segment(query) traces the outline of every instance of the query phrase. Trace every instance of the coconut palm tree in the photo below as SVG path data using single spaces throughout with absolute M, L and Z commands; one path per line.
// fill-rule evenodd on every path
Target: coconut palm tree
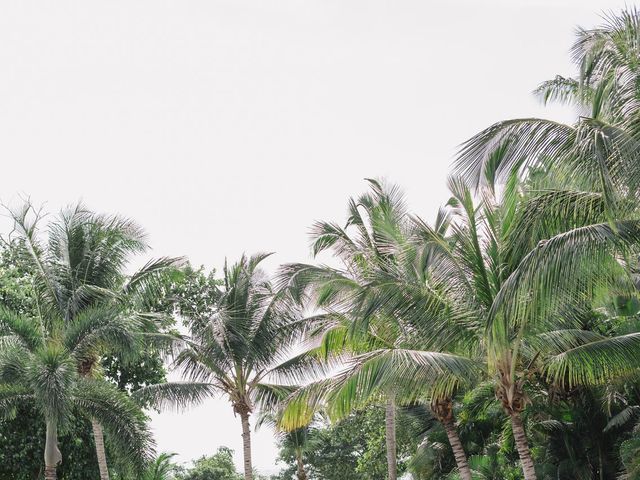
M 349 216 L 345 229 L 332 222 L 317 222 L 312 228 L 312 249 L 314 257 L 328 250 L 343 264 L 341 269 L 300 264 L 285 266 L 281 273 L 281 283 L 295 286 L 299 290 L 298 299 L 311 292 L 315 304 L 312 308 L 320 308 L 330 313 L 325 319 L 330 320 L 323 325 L 325 341 L 325 356 L 348 349 L 355 353 L 365 351 L 377 343 L 376 334 L 365 326 L 364 335 L 352 328 L 356 324 L 345 325 L 344 319 L 355 319 L 354 312 L 366 291 L 366 286 L 373 271 L 386 261 L 387 254 L 381 241 L 384 235 L 393 232 L 400 236 L 407 221 L 405 204 L 401 193 L 396 186 L 386 187 L 379 181 L 368 179 L 372 191 L 349 201 Z M 392 395 L 385 399 L 385 411 L 388 475 L 390 480 L 397 479 L 395 428 L 395 407 Z M 332 317 L 339 317 L 338 323 L 333 322 Z M 355 232 L 351 234 L 346 229 L 351 229 Z
M 412 289 L 430 292 L 430 301 L 438 303 L 443 310 L 430 309 L 438 315 L 452 310 L 446 308 L 446 300 L 433 294 L 437 288 L 424 282 L 430 258 L 426 249 L 418 253 L 411 240 L 412 234 L 410 220 L 399 188 L 368 179 L 372 191 L 349 201 L 349 216 L 345 229 L 331 222 L 317 222 L 312 231 L 314 255 L 329 249 L 341 262 L 342 268 L 296 264 L 285 265 L 281 272 L 281 283 L 296 290 L 298 300 L 313 301 L 312 306 L 323 310 L 323 314 L 315 318 L 312 334 L 321 337 L 318 353 L 323 358 L 342 357 L 349 351 L 351 367 L 329 382 L 321 382 L 301 390 L 296 402 L 289 401 L 288 428 L 296 428 L 305 416 L 300 413 L 300 400 L 310 401 L 309 392 L 317 387 L 334 419 L 340 418 L 349 413 L 352 407 L 374 399 L 385 403 L 388 479 L 397 478 L 395 430 L 395 408 L 400 395 L 405 395 L 404 401 L 413 401 L 417 391 L 423 395 L 430 389 L 431 376 L 422 371 L 424 384 L 401 393 L 397 390 L 408 371 L 443 369 L 449 360 L 454 370 L 467 360 L 431 352 L 425 335 L 416 336 L 417 328 L 430 324 L 424 317 L 419 325 L 406 323 L 401 309 L 388 310 L 389 298 L 406 294 Z M 453 426 L 452 415 L 439 416 L 445 422 L 463 479 L 471 479 L 465 455 Z M 387 362 L 384 386 L 380 378 L 366 376 L 360 369 L 368 370 L 371 361 L 382 366 L 382 359 Z M 436 396 L 433 403 L 434 410 L 444 414 L 446 402 Z M 399 372 L 397 361 L 408 363 L 412 360 L 417 362 L 413 369 Z M 404 281 L 400 291 L 394 289 L 400 285 L 396 278 L 407 274 L 413 282 Z M 354 382 L 360 386 L 355 389 L 345 388 L 345 382 Z M 424 362 L 427 357 L 440 365 Z M 391 372 L 397 372 L 398 377 L 391 378 Z M 371 383 L 367 386 L 361 384 L 365 379 Z M 446 216 L 439 221 L 446 224 Z M 311 402 L 320 403 L 319 397 Z
M 560 77 L 542 84 L 537 91 L 545 101 L 555 100 L 577 106 L 582 113 L 572 126 L 542 119 L 515 119 L 497 123 L 465 142 L 456 163 L 456 172 L 481 195 L 483 191 L 494 190 L 514 174 L 533 182 L 538 170 L 545 170 L 557 178 L 554 187 L 548 193 L 539 195 L 531 205 L 527 222 L 537 228 L 548 222 L 554 226 L 542 234 L 525 227 L 522 234 L 513 233 L 519 252 L 522 267 L 508 268 L 511 274 L 494 298 L 498 305 L 490 310 L 491 323 L 499 316 L 501 320 L 493 326 L 495 344 L 508 345 L 507 335 L 521 330 L 513 325 L 526 316 L 529 322 L 542 315 L 542 311 L 522 308 L 528 296 L 542 286 L 528 280 L 545 278 L 547 290 L 580 264 L 589 263 L 591 268 L 611 252 L 610 247 L 625 251 L 633 239 L 638 207 L 637 197 L 640 175 L 637 159 L 640 148 L 637 118 L 640 97 L 637 88 L 640 72 L 637 62 L 640 15 L 637 9 L 627 9 L 617 16 L 609 14 L 601 27 L 590 30 L 580 29 L 571 53 L 580 73 L 577 79 Z M 584 334 L 561 332 L 553 340 L 567 349 L 547 360 L 546 371 L 555 381 L 564 384 L 594 384 L 632 367 L 637 345 L 636 335 L 596 340 L 575 337 Z M 555 272 L 534 273 L 537 264 L 544 257 L 553 258 Z M 517 367 L 507 358 L 502 370 L 513 372 Z M 514 388 L 505 390 L 507 403 L 513 403 Z M 530 464 L 528 478 L 533 478 L 533 468 Z M 528 285 L 529 293 L 525 294 L 522 285 Z M 563 250 L 570 245 L 574 252 Z M 531 241 L 541 242 L 536 247 Z
M 41 239 L 40 214 L 28 202 L 20 209 L 12 212 L 15 230 L 21 243 L 28 253 L 24 259 L 36 282 L 35 288 L 42 313 L 62 318 L 66 322 L 71 322 L 85 311 L 99 312 L 103 322 L 102 329 L 111 331 L 111 335 L 127 338 L 127 342 L 112 342 L 108 337 L 85 342 L 82 355 L 76 355 L 78 373 L 87 379 L 97 375 L 101 357 L 106 354 L 113 354 L 132 359 L 142 347 L 144 339 L 148 345 L 152 338 L 160 338 L 154 316 L 143 310 L 145 297 L 155 293 L 152 287 L 161 275 L 176 264 L 177 259 L 163 258 L 151 261 L 131 276 L 126 273 L 131 257 L 146 252 L 145 233 L 132 221 L 121 217 L 96 214 L 79 204 L 64 210 L 48 225 L 46 242 Z M 95 419 L 91 419 L 101 480 L 108 480 L 109 476 L 102 425 Z M 125 321 L 126 316 L 131 317 L 131 321 Z
M 104 310 L 86 310 L 69 321 L 58 317 L 44 317 L 28 318 L 18 315 L 4 307 L 0 307 L 0 410 L 7 415 L 17 405 L 30 402 L 40 411 L 46 424 L 46 433 L 44 455 L 46 480 L 57 479 L 56 467 L 62 460 L 58 445 L 58 429 L 63 428 L 72 415 L 81 415 L 99 421 L 106 429 L 114 446 L 122 458 L 128 461 L 140 471 L 153 451 L 153 441 L 147 428 L 145 415 L 126 395 L 107 382 L 80 376 L 77 369 L 77 361 L 86 354 L 86 347 L 98 338 L 102 341 L 126 342 L 130 339 L 120 337 L 108 328 L 113 322 L 113 314 L 105 315 Z
M 448 204 L 454 213 L 446 239 L 418 219 L 424 242 L 430 244 L 440 258 L 432 274 L 457 298 L 457 308 L 467 312 L 464 322 L 475 317 L 475 323 L 485 332 L 476 338 L 487 359 L 487 371 L 496 380 L 496 394 L 511 421 L 514 437 L 526 479 L 536 479 L 534 465 L 529 448 L 521 415 L 528 401 L 525 388 L 528 376 L 534 371 L 543 372 L 552 381 L 595 382 L 604 380 L 607 359 L 614 360 L 607 370 L 609 374 L 621 374 L 637 366 L 637 334 L 615 339 L 604 340 L 577 328 L 579 312 L 589 306 L 598 293 L 614 287 L 633 289 L 631 280 L 618 260 L 638 246 L 639 221 L 630 220 L 608 223 L 605 195 L 564 190 L 527 193 L 513 174 L 501 194 L 485 190 L 477 206 L 465 182 L 454 179 L 449 183 L 453 196 Z M 421 312 L 410 305 L 416 300 L 408 297 L 407 314 Z
M 185 406 L 199 402 L 212 395 L 223 394 L 228 398 L 235 414 L 241 418 L 245 480 L 253 479 L 250 418 L 256 407 L 263 403 L 269 403 L 278 396 L 281 387 L 268 382 L 276 380 L 298 380 L 311 364 L 318 369 L 317 360 L 306 352 L 291 356 L 290 351 L 306 327 L 299 310 L 289 303 L 286 293 L 275 291 L 269 279 L 259 266 L 270 254 L 258 254 L 250 257 L 244 256 L 234 265 L 225 265 L 222 287 L 211 293 L 216 296 L 212 314 L 194 315 L 185 319 L 191 335 L 185 347 L 175 359 L 175 367 L 182 371 L 185 381 L 146 387 L 135 393 L 140 400 L 162 408 L 169 405 Z

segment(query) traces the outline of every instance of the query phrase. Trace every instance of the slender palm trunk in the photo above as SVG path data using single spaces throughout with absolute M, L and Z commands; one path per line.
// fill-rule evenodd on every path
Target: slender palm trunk
M 104 443 L 104 433 L 101 424 L 96 420 L 92 418 L 91 421 L 94 441 L 100 476 L 100 480 L 109 480 L 109 474 L 106 453 Z M 95 368 L 98 361 L 98 357 L 92 356 L 85 359 L 78 365 L 78 372 L 81 377 L 85 378 L 89 378 L 92 372 Z
M 457 467 L 462 480 L 472 480 L 472 477 L 466 454 L 456 428 L 453 413 L 453 405 L 451 399 L 446 399 L 435 401 L 432 405 L 432 410 L 437 418 L 443 425 L 453 452 Z
M 253 480 L 253 474 L 251 454 L 251 438 L 249 416 L 249 412 L 242 411 L 240 414 L 242 426 L 243 449 L 244 461 L 244 476 L 245 480 Z
M 44 476 L 45 480 L 57 480 L 56 466 L 61 462 L 62 458 L 61 454 L 58 448 L 57 425 L 54 421 L 46 421 L 46 435 L 44 457 L 45 467 Z
M 98 421 L 92 418 L 91 421 L 97 457 L 100 475 L 100 480 L 109 480 L 109 474 L 104 443 L 104 435 L 103 431 L 102 426 Z
M 525 480 L 537 480 L 535 469 L 524 427 L 521 414 L 525 407 L 527 402 L 527 398 L 523 389 L 523 385 L 524 379 L 514 380 L 514 375 L 511 366 L 514 360 L 509 357 L 507 359 L 499 370 L 499 374 L 500 382 L 496 391 L 496 395 L 502 404 L 504 410 L 511 419 L 512 428 L 515 444 L 518 451 Z
M 388 473 L 388 480 L 397 480 L 397 449 L 396 436 L 395 401 L 391 395 L 387 401 L 385 411 L 386 444 L 386 446 Z
M 519 412 L 511 412 L 511 420 L 514 439 L 518 452 L 520 458 L 525 480 L 535 480 L 537 479 L 534 465 L 525 431 L 521 416 Z
M 301 449 L 296 449 L 297 472 L 297 476 L 298 480 L 307 480 L 307 477 L 306 472 L 304 466 L 303 457 Z
M 44 479 L 47 480 L 57 480 L 57 476 L 56 467 L 54 466 L 46 466 L 44 472 Z
M 466 454 L 462 445 L 460 438 L 453 422 L 454 421 L 447 421 L 443 423 L 450 444 L 453 451 L 454 456 L 459 472 L 461 480 L 472 480 L 472 477 Z

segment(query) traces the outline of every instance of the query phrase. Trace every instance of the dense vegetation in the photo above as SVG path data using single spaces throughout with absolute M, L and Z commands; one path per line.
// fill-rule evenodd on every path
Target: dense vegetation
M 155 258 L 131 274 L 130 264 L 148 249 L 142 229 L 127 218 L 97 214 L 77 204 L 48 221 L 32 204 L 10 212 L 14 229 L 3 237 L 0 267 L 0 479 L 38 479 L 251 480 L 261 478 L 252 466 L 251 437 L 253 427 L 273 426 L 280 448 L 281 480 L 443 479 L 640 479 L 640 114 L 640 12 L 629 10 L 608 18 L 602 27 L 578 31 L 572 54 L 578 76 L 545 81 L 535 92 L 544 102 L 557 101 L 577 109 L 580 115 L 572 125 L 532 118 L 508 120 L 492 125 L 463 144 L 449 180 L 451 197 L 430 222 L 413 214 L 398 187 L 381 180 L 368 180 L 367 192 L 347 201 L 347 221 L 317 221 L 311 231 L 312 255 L 330 256 L 330 263 L 284 264 L 271 277 L 260 267 L 268 254 L 247 255 L 225 266 L 220 274 L 192 268 L 185 259 Z M 229 413 L 238 416 L 243 440 L 244 473 L 237 472 L 230 450 L 223 447 L 189 466 L 177 465 L 172 454 L 156 454 L 145 409 L 187 408 L 220 393 L 230 401 Z M 166 367 L 181 373 L 182 381 L 166 382 Z

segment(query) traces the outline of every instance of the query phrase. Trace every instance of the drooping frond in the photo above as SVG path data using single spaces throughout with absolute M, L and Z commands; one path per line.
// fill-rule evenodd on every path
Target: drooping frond
M 472 186 L 479 187 L 489 179 L 504 180 L 514 172 L 521 172 L 536 166 L 543 160 L 547 158 L 563 159 L 567 158 L 576 135 L 576 131 L 573 127 L 549 120 L 530 118 L 509 120 L 497 123 L 479 133 L 463 144 L 454 165 L 454 173 L 462 177 Z
M 529 356 L 541 354 L 543 362 L 549 355 L 558 355 L 569 350 L 592 342 L 601 340 L 605 338 L 601 335 L 593 331 L 576 329 L 565 329 L 563 330 L 557 330 L 549 331 L 528 337 L 525 342 L 525 349 L 529 351 Z
M 342 418 L 355 409 L 363 406 L 375 396 L 393 392 L 403 398 L 412 399 L 429 396 L 448 396 L 461 384 L 473 382 L 479 375 L 477 363 L 470 359 L 447 353 L 395 349 L 391 350 L 377 350 L 353 357 L 348 361 L 345 369 L 330 379 L 318 381 L 303 387 L 292 394 L 286 402 L 286 406 L 282 416 L 283 428 L 294 429 L 305 425 L 322 404 L 332 417 L 336 419 Z
M 37 349 L 43 345 L 45 340 L 45 333 L 40 322 L 21 316 L 1 305 L 0 306 L 0 339 L 11 337 L 18 341 L 27 349 L 32 351 Z
M 505 261 L 510 265 L 516 264 L 542 241 L 546 240 L 556 235 L 578 227 L 600 223 L 606 221 L 605 211 L 606 207 L 603 195 L 593 192 L 566 190 L 549 190 L 536 193 L 527 198 L 521 200 L 513 220 L 505 234 Z
M 134 315 L 128 315 L 113 307 L 91 307 L 81 311 L 68 322 L 68 326 L 64 332 L 64 345 L 76 359 L 81 361 L 96 352 L 118 352 L 123 354 L 135 352 L 136 348 L 141 346 L 140 323 Z
M 632 373 L 640 367 L 640 333 L 632 333 L 627 335 L 601 339 L 581 345 L 549 358 L 545 370 L 548 377 L 555 382 L 570 388 L 576 385 L 594 385 L 603 384 L 614 378 Z
M 491 319 L 499 318 L 515 326 L 547 318 L 560 303 L 569 299 L 592 298 L 598 289 L 616 282 L 624 272 L 615 261 L 616 255 L 623 255 L 628 249 L 633 248 L 640 242 L 640 223 L 636 221 L 622 221 L 613 225 L 601 223 L 573 229 L 559 234 L 541 243 L 526 256 L 503 284 L 491 309 Z M 494 333 L 503 338 L 506 333 L 505 324 L 493 322 Z
M 280 383 L 293 384 L 298 384 L 310 379 L 317 378 L 327 374 L 337 365 L 337 361 L 332 361 L 331 357 L 324 357 L 318 349 L 308 349 L 301 353 L 293 356 L 271 367 L 265 374 L 271 379 L 276 380 Z
M 18 407 L 22 406 L 26 403 L 33 403 L 33 393 L 27 388 L 23 386 L 10 384 L 0 384 L 0 418 L 10 416 Z
M 140 405 L 161 410 L 172 408 L 182 410 L 188 407 L 199 405 L 208 398 L 210 398 L 219 392 L 213 384 L 202 382 L 168 382 L 164 383 L 151 385 L 144 387 L 132 393 L 132 398 Z
M 127 395 L 105 381 L 80 379 L 75 390 L 74 401 L 75 407 L 81 410 L 85 415 L 98 421 L 105 429 L 109 443 L 117 449 L 119 457 L 127 461 L 135 468 L 137 472 L 141 472 L 149 461 L 153 458 L 155 443 L 147 424 L 147 419 L 139 407 Z
M 609 432 L 609 431 L 624 427 L 627 424 L 632 420 L 637 418 L 640 413 L 640 407 L 635 405 L 631 405 L 626 407 L 621 411 L 615 415 L 609 420 L 607 424 L 603 430 L 603 433 Z

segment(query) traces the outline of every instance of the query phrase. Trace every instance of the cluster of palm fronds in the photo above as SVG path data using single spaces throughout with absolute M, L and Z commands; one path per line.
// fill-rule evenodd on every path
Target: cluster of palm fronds
M 142 349 L 165 348 L 168 340 L 161 330 L 162 318 L 146 310 L 145 305 L 165 272 L 176 265 L 176 259 L 160 259 L 152 261 L 130 277 L 124 274 L 130 255 L 147 250 L 144 234 L 136 224 L 122 217 L 97 215 L 80 206 L 65 210 L 43 231 L 40 212 L 27 203 L 24 208 L 12 212 L 15 227 L 10 246 L 16 252 L 15 264 L 23 273 L 25 294 L 31 299 L 30 308 L 17 312 L 8 305 L 0 304 L 0 409 L 7 416 L 21 406 L 31 403 L 40 412 L 46 424 L 44 443 L 44 473 L 46 478 L 56 478 L 56 467 L 62 460 L 58 445 L 58 432 L 68 424 L 72 416 L 83 416 L 91 420 L 101 478 L 109 478 L 104 443 L 104 430 L 109 436 L 110 443 L 120 459 L 136 470 L 141 470 L 152 453 L 153 441 L 147 426 L 147 419 L 138 405 L 125 393 L 103 378 L 100 371 L 100 358 L 115 351 L 123 358 L 134 359 Z

